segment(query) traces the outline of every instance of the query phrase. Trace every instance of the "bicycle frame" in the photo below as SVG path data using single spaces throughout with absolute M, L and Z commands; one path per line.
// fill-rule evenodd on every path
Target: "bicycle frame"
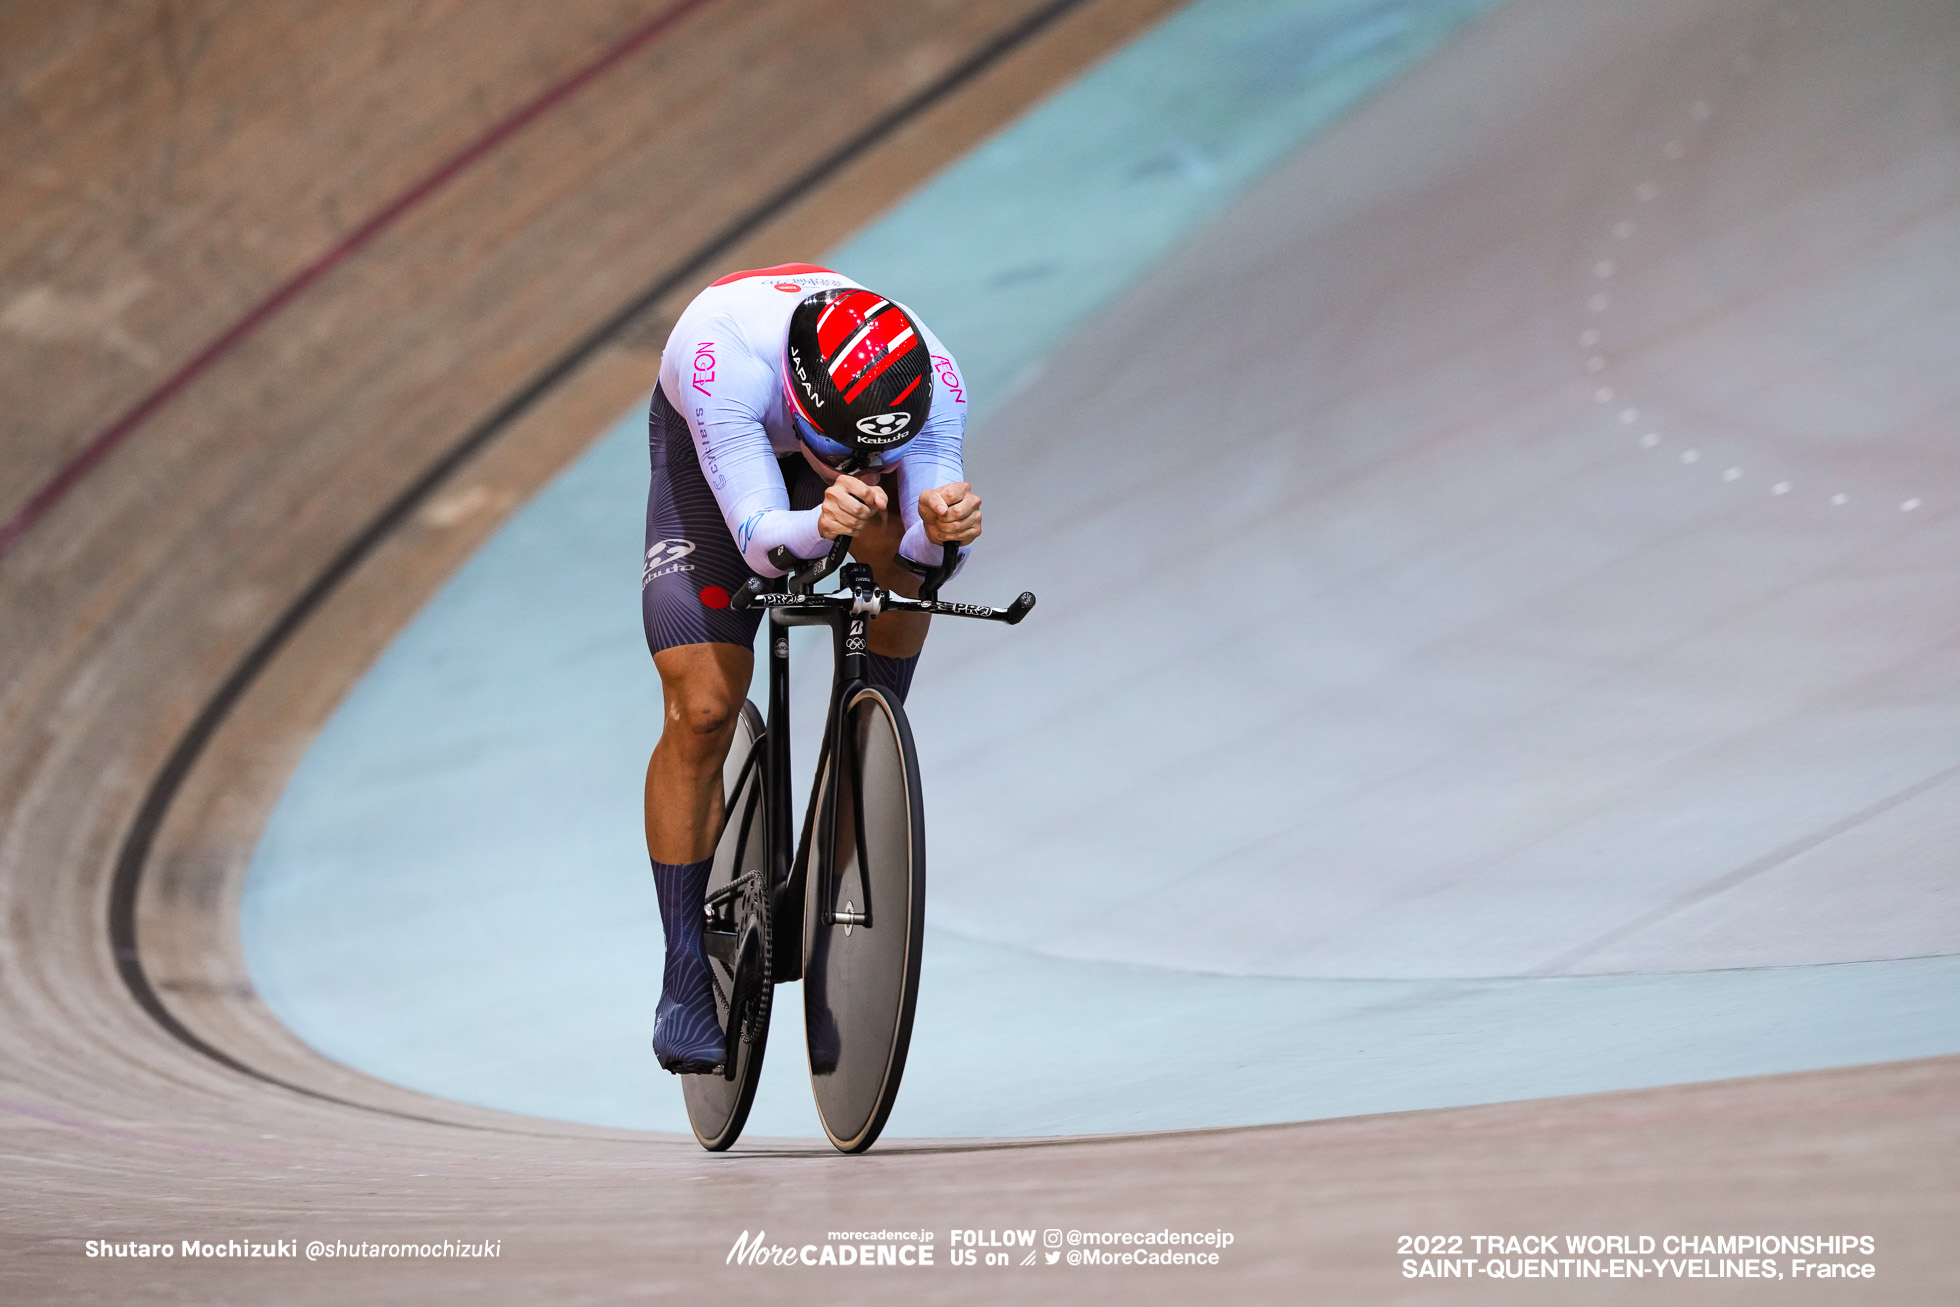
M 774 907 L 775 933 L 781 950 L 775 970 L 776 982 L 801 979 L 803 968 L 803 938 L 807 885 L 800 871 L 806 866 L 813 830 L 820 861 L 820 886 L 831 873 L 829 833 L 834 830 L 837 785 L 831 785 L 824 813 L 815 813 L 825 763 L 832 757 L 845 695 L 865 676 L 868 617 L 832 609 L 815 614 L 773 607 L 769 608 L 769 684 L 762 781 L 767 797 L 764 828 Z M 823 728 L 823 741 L 800 840 L 791 824 L 791 752 L 789 698 L 789 626 L 826 625 L 832 629 L 834 668 Z M 805 590 L 819 578 L 812 577 L 802 585 Z
M 776 940 L 774 982 L 781 983 L 802 978 L 807 884 L 798 873 L 810 865 L 810 841 L 814 840 L 820 889 L 832 878 L 838 797 L 843 785 L 834 779 L 817 811 L 826 763 L 840 779 L 850 765 L 843 723 L 846 702 L 866 682 L 869 621 L 883 611 L 912 611 L 1018 623 L 1034 605 L 1034 595 L 1023 592 L 1007 610 L 938 601 L 937 592 L 957 564 L 958 546 L 947 544 L 941 565 L 923 582 L 918 600 L 876 588 L 869 565 L 844 562 L 852 538 L 838 537 L 825 558 L 808 563 L 780 550 L 771 560 L 793 571 L 769 588 L 753 577 L 733 599 L 733 608 L 764 607 L 768 624 L 769 687 L 762 764 L 766 806 L 764 828 Z M 790 823 L 789 626 L 829 625 L 833 638 L 833 671 L 819 759 L 800 838 L 792 836 Z M 815 596 L 813 586 L 842 566 L 842 585 L 837 592 Z M 862 910 L 851 912 L 846 928 L 872 924 L 868 894 Z M 854 813 L 862 848 L 862 804 L 854 789 Z

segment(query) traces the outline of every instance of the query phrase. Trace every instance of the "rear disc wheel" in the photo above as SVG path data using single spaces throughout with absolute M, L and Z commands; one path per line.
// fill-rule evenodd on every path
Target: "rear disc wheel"
M 762 1068 L 771 1002 L 771 946 L 762 754 L 764 731 L 761 715 L 753 703 L 745 703 L 724 769 L 725 818 L 707 885 L 708 919 L 704 932 L 704 950 L 713 976 L 718 1018 L 726 1037 L 728 1055 L 722 1072 L 681 1076 L 690 1125 L 704 1149 L 724 1151 L 739 1137 L 751 1108 Z

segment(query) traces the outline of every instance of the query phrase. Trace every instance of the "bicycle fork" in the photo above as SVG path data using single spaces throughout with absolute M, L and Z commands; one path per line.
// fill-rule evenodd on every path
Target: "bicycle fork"
M 830 761 L 830 783 L 819 822 L 821 828 L 817 844 L 818 902 L 822 907 L 820 925 L 842 925 L 848 936 L 856 927 L 872 928 L 873 918 L 864 834 L 863 805 L 852 754 L 856 742 L 847 719 L 848 701 L 867 680 L 869 619 L 878 612 L 878 594 L 870 565 L 853 562 L 842 568 L 842 588 L 851 592 L 854 601 L 849 614 L 833 621 L 834 675 L 825 752 Z M 846 783 L 850 785 L 853 846 L 858 857 L 860 901 L 850 900 L 837 908 L 836 832 L 841 797 Z

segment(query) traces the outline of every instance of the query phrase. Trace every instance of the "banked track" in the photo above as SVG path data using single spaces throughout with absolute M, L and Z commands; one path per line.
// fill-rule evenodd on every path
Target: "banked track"
M 584 223 L 527 215 L 485 281 L 445 298 L 413 283 L 456 246 L 530 190 L 505 175 L 470 179 L 392 249 L 376 249 L 376 270 L 288 315 L 292 337 L 247 347 L 163 415 L 0 564 L 0 606 L 9 630 L 0 756 L 5 934 L 3 1286 L 10 1301 L 184 1300 L 553 1300 L 673 1295 L 690 1279 L 738 1299 L 778 1299 L 782 1287 L 721 1265 L 734 1234 L 759 1226 L 800 1241 L 855 1224 L 1232 1227 L 1240 1237 L 1233 1286 L 1250 1301 L 1294 1298 L 1303 1273 L 1343 1298 L 1382 1296 L 1395 1287 L 1390 1249 L 1414 1213 L 1457 1230 L 1500 1221 L 1479 1191 L 1499 1179 L 1506 1229 L 1552 1218 L 1605 1230 L 1666 1210 L 1686 1228 L 1890 1222 L 1904 1233 L 1938 1227 L 1952 1147 L 1955 1071 L 1934 1063 L 1598 1098 L 1254 1131 L 986 1148 L 910 1146 L 853 1162 L 797 1151 L 705 1159 L 691 1143 L 525 1122 L 427 1100 L 322 1063 L 239 992 L 228 897 L 270 796 L 341 689 L 451 565 L 641 384 L 660 335 L 659 303 L 511 421 L 448 481 L 409 491 L 496 404 L 548 370 L 658 275 L 628 276 L 604 258 L 575 278 L 563 261 L 625 197 L 599 188 L 616 158 L 577 159 L 542 123 L 530 163 L 556 177 Z M 249 687 L 156 823 L 134 934 L 156 1002 L 196 1040 L 255 1072 L 247 1078 L 171 1036 L 135 1003 L 104 932 L 118 858 L 164 767 L 245 659 L 324 575 L 339 585 Z M 83 1239 L 142 1238 L 497 1238 L 504 1257 L 484 1265 L 107 1264 L 82 1258 Z M 1148 15 L 1087 4 L 1057 20 L 906 128 L 944 155 Z M 776 221 L 726 250 L 730 264 L 761 262 L 830 242 L 917 175 L 875 148 Z M 724 74 L 780 40 L 789 17 L 744 6 L 728 26 L 699 15 L 647 59 Z M 660 242 L 628 227 L 613 248 L 703 249 L 769 195 L 780 177 L 759 164 L 758 178 L 666 219 Z M 975 17 L 959 48 L 931 50 L 914 65 L 945 75 L 1034 10 L 1029 6 Z M 926 75 L 799 148 L 818 158 L 934 80 Z M 902 1301 L 961 1296 L 962 1284 L 925 1272 L 858 1287 Z M 1928 1264 L 1882 1286 L 1914 1301 L 1942 1272 Z M 785 126 L 736 121 L 720 158 Z M 1142 1274 L 1124 1292 L 1183 1301 L 1174 1283 Z M 1060 1280 L 1015 1286 L 1037 1301 L 1080 1296 Z M 690 150 L 713 124 L 669 106 Z M 386 334 L 428 298 L 448 314 Z M 373 522 L 386 523 L 364 557 L 338 562 Z M 375 338 L 370 356 L 341 344 L 349 321 Z M 819 30 L 848 31 L 846 6 L 824 5 Z M 1175 1193 L 1148 1183 L 1174 1170 Z

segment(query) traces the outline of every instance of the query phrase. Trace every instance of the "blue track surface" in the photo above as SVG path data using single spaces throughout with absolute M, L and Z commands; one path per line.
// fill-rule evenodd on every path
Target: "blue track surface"
M 258 992 L 296 1033 L 325 1054 L 378 1076 L 459 1100 L 565 1119 L 684 1131 L 679 1085 L 656 1068 L 646 1044 L 659 977 L 659 927 L 640 834 L 640 778 L 659 723 L 659 695 L 639 629 L 635 589 L 646 470 L 643 416 L 633 413 L 521 513 L 432 601 L 329 722 L 276 811 L 252 865 L 240 922 Z M 1231 977 L 1054 959 L 933 929 L 912 1058 L 891 1135 L 995 1136 L 1234 1125 L 1626 1087 L 1943 1053 L 1960 1047 L 1960 1015 L 1930 996 L 1954 992 L 1960 961 L 1939 959 L 1750 971 L 1526 980 L 1320 980 Z M 911 302 L 960 353 L 982 413 L 1064 338 L 1315 131 L 1438 45 L 1489 3 L 1348 3 L 1203 3 L 1186 10 L 985 145 L 829 261 Z M 802 1062 L 799 991 L 784 989 L 751 1135 L 818 1135 Z M 927 658 L 917 695 L 950 694 Z M 821 657 L 802 659 L 806 689 L 828 678 Z M 961 783 L 944 768 L 927 776 L 932 789 Z

